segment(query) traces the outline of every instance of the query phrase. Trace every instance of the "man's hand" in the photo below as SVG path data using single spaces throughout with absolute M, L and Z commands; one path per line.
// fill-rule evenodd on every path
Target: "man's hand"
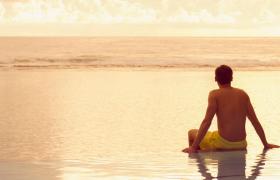
M 196 153 L 199 151 L 191 146 L 190 147 L 183 149 L 182 152 L 187 153 Z
M 268 143 L 265 147 L 264 145 L 264 149 L 270 149 L 275 148 L 279 148 L 280 146 L 272 144 L 270 144 Z

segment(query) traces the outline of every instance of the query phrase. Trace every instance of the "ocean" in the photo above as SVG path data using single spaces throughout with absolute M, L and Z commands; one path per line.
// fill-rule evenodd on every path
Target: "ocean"
M 218 87 L 214 79 L 214 68 L 220 64 L 230 64 L 234 70 L 233 86 L 243 89 L 248 93 L 261 123 L 264 128 L 268 141 L 279 145 L 279 125 L 280 83 L 280 75 L 277 58 L 280 51 L 277 46 L 280 42 L 278 38 L 125 38 L 116 37 L 112 38 L 0 38 L 0 45 L 0 167 L 0 179 L 27 180 L 37 179 L 41 180 L 135 179 L 280 179 L 279 171 L 280 163 L 279 149 L 264 151 L 260 140 L 250 122 L 246 123 L 248 147 L 247 151 L 201 153 L 191 156 L 180 151 L 187 146 L 187 130 L 198 128 L 204 116 L 209 91 Z M 209 130 L 217 129 L 215 117 Z
M 102 68 L 106 67 L 121 68 L 125 67 L 136 68 L 209 68 L 222 64 L 227 64 L 235 68 L 244 69 L 279 69 L 280 65 L 280 48 L 280 38 L 207 38 L 173 37 L 72 37 L 28 37 L 0 37 L 0 67 L 5 69 L 24 68 Z

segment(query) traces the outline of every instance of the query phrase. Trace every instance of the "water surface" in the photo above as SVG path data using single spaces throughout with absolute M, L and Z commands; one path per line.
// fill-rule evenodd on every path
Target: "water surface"
M 186 133 L 188 129 L 198 127 L 204 115 L 209 90 L 216 88 L 212 71 L 162 70 L 149 70 L 141 71 L 99 69 L 101 70 L 46 70 L 0 71 L 0 139 L 0 179 L 93 179 L 97 178 L 108 179 L 141 179 L 145 178 L 154 179 L 186 179 L 219 178 L 276 179 L 280 177 L 279 169 L 280 165 L 279 150 L 271 150 L 267 152 L 263 152 L 261 143 L 249 122 L 247 123 L 248 145 L 248 152 L 203 153 L 190 157 L 180 151 L 186 146 Z M 279 112 L 278 108 L 280 96 L 280 71 L 237 71 L 234 75 L 234 85 L 242 88 L 248 92 L 269 140 L 274 143 L 280 144 L 279 135 Z M 214 118 L 211 129 L 216 129 L 216 122 Z
M 203 68 L 215 67 L 221 64 L 228 64 L 235 68 L 248 69 L 280 69 L 280 63 L 279 59 L 280 53 L 279 47 L 280 43 L 280 38 L 275 37 L 267 38 L 252 38 L 247 37 L 241 38 L 225 38 L 221 37 L 211 38 L 171 37 L 0 37 L 0 68 L 9 69 L 51 68 L 54 69 L 60 68 L 64 69 L 73 68 L 96 68 L 100 67 L 143 68 Z

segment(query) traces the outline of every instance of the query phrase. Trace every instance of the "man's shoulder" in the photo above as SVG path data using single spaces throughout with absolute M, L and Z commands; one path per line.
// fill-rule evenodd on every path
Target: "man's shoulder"
M 241 94 L 248 96 L 245 90 L 238 88 L 234 88 L 235 90 Z
M 209 92 L 209 96 L 216 96 L 219 91 L 219 89 L 214 89 Z
M 210 91 L 209 94 L 211 96 L 219 96 L 219 94 L 223 94 L 223 90 L 219 89 L 214 89 Z M 245 90 L 238 88 L 233 87 L 234 91 L 239 94 L 244 96 L 248 96 L 248 95 Z
M 218 89 L 212 89 L 214 90 L 210 90 L 209 94 L 213 94 L 218 92 L 220 90 Z

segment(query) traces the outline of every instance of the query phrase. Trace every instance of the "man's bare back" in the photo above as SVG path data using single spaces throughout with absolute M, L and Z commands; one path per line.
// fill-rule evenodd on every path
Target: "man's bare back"
M 219 89 L 211 91 L 209 95 L 210 97 L 208 98 L 213 98 L 217 105 L 216 112 L 218 127 L 219 134 L 224 138 L 230 141 L 240 141 L 245 139 L 246 137 L 245 124 L 249 99 L 246 93 L 242 90 L 236 88 L 230 87 L 224 87 Z
M 225 147 L 225 150 L 243 149 L 247 147 L 246 138 L 246 133 L 245 126 L 246 118 L 248 118 L 251 122 L 261 140 L 263 144 L 264 148 L 275 148 L 279 147 L 278 145 L 270 144 L 267 142 L 265 134 L 263 129 L 255 113 L 249 97 L 243 90 L 237 88 L 231 87 L 232 75 L 232 70 L 229 66 L 223 65 L 217 68 L 215 72 L 215 80 L 217 81 L 219 88 L 210 92 L 208 98 L 208 105 L 206 113 L 204 118 L 201 124 L 199 129 L 193 129 L 189 131 L 189 147 L 184 149 L 183 152 L 191 153 L 195 152 L 204 144 L 203 139 L 207 132 L 211 124 L 212 120 L 215 115 L 217 116 L 218 129 L 218 133 L 213 134 L 216 138 L 209 141 L 212 142 L 211 149 L 214 141 L 216 141 L 219 145 L 213 149 L 219 150 L 223 150 Z M 204 142 L 207 142 L 206 137 Z M 227 142 L 223 144 L 225 140 Z M 238 144 L 238 146 L 234 145 Z M 233 149 L 230 147 L 234 147 Z

